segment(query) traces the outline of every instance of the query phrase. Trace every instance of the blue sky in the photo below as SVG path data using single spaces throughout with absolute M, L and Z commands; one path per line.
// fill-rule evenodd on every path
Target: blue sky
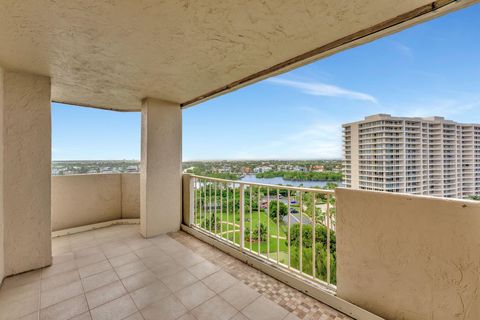
M 476 5 L 365 45 L 338 54 L 192 107 L 183 111 L 183 160 L 231 159 L 322 159 L 341 158 L 341 124 L 362 119 L 366 114 L 385 113 L 401 116 L 442 116 L 459 122 L 480 122 L 480 43 L 478 33 L 480 29 L 480 5 Z M 53 159 L 138 159 L 140 152 L 140 113 L 121 113 L 53 104 Z
M 105 160 L 140 159 L 140 123 L 141 117 L 139 112 L 116 112 L 98 109 L 72 106 L 55 103 L 52 104 L 52 160 Z

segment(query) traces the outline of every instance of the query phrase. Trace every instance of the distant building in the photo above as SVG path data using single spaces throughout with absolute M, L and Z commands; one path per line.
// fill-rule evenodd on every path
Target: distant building
M 322 165 L 315 165 L 311 166 L 311 171 L 314 172 L 323 172 L 324 170 L 324 166 Z
M 268 166 L 259 166 L 261 167 L 257 167 L 253 169 L 254 173 L 262 173 L 272 171 L 272 168 Z
M 293 171 L 294 167 L 292 165 L 288 164 L 283 164 L 285 165 L 278 165 L 277 168 L 278 171 Z
M 307 170 L 305 167 L 301 166 L 294 166 L 293 168 L 293 172 L 294 171 L 306 172 Z
M 191 167 L 184 169 L 184 173 L 193 173 L 195 168 L 196 167 L 192 166 Z
M 216 170 L 219 173 L 229 173 L 231 172 L 231 168 L 229 167 L 222 167 L 224 168 L 220 168 Z
M 245 174 L 249 174 L 252 173 L 252 169 L 249 167 L 242 167 L 241 170 L 241 172 Z
M 135 166 L 131 165 L 133 166 L 128 166 L 126 170 L 126 171 L 132 173 L 140 171 L 138 170 L 138 166 Z
M 344 183 L 346 187 L 369 190 L 397 192 L 446 197 L 464 198 L 468 196 L 480 194 L 480 124 L 460 124 L 440 117 L 418 118 L 393 117 L 385 113 L 366 117 L 364 120 L 343 125 L 344 147 Z

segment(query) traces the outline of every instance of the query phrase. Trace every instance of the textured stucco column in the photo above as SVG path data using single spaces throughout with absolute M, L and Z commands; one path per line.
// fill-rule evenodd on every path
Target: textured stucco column
M 179 230 L 181 221 L 182 204 L 181 199 L 182 190 L 181 169 L 182 135 L 182 122 L 180 105 L 155 99 L 147 98 L 142 102 L 141 165 L 140 188 L 140 204 L 141 232 L 144 237 L 150 237 L 164 233 Z
M 51 265 L 51 137 L 50 78 L 28 74 L 2 71 L 0 75 L 2 88 L 0 92 L 0 200 L 1 204 L 0 208 L 3 222 L 4 272 L 6 276 Z

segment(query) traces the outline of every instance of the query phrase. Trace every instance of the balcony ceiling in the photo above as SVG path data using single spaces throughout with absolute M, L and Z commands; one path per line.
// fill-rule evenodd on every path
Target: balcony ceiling
M 111 0 L 63 1 L 45 0 L 3 0 L 0 5 L 0 65 L 10 70 L 46 75 L 52 77 L 52 101 L 119 110 L 139 110 L 142 97 L 154 97 L 179 103 L 187 106 L 320 58 L 346 48 L 366 42 L 433 17 L 472 4 L 472 0 L 457 2 L 442 0 L 433 4 L 438 9 L 431 13 L 432 1 L 418 0 L 393 1 L 389 0 L 289 0 L 265 1 L 207 0 L 197 1 L 177 0 L 163 1 L 155 0 L 119 1 Z

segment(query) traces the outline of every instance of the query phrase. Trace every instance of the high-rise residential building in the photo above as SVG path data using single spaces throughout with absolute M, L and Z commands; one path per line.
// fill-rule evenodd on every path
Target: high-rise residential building
M 413 117 L 393 117 L 387 114 L 379 114 L 366 117 L 361 121 L 343 124 L 344 169 L 344 183 L 346 187 L 369 190 L 409 193 L 413 194 L 455 198 L 462 198 L 480 194 L 480 124 L 465 124 L 459 123 L 439 117 L 419 118 Z

